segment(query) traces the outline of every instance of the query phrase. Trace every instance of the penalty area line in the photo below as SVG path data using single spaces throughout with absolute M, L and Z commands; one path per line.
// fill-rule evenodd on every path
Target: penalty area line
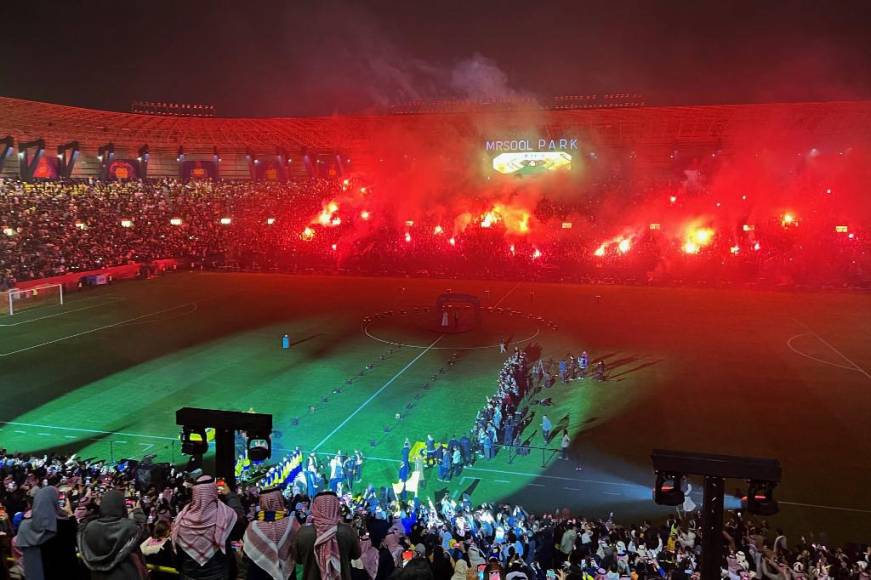
M 124 301 L 126 299 L 119 297 L 105 297 L 104 302 L 78 308 L 70 309 L 66 309 L 60 312 L 54 313 L 6 324 L 0 324 L 0 327 L 14 327 L 31 323 L 46 319 L 58 317 L 81 311 L 102 307 L 107 305 Z M 90 299 L 86 298 L 79 301 L 80 302 Z
M 176 310 L 187 307 L 197 302 L 192 302 L 145 314 L 132 318 L 118 322 L 83 331 L 27 347 L 4 353 L 0 353 L 0 357 L 6 357 L 28 351 L 89 334 L 116 327 L 149 317 Z
M 316 445 L 312 449 L 313 452 L 317 452 L 317 450 L 342 428 L 355 416 L 361 411 L 388 387 L 398 378 L 436 345 L 446 335 L 439 335 L 427 348 L 422 351 L 365 401 Z
M 862 374 L 871 381 L 871 374 L 862 367 L 857 364 L 837 348 L 821 336 L 805 323 L 793 318 L 794 321 L 808 330 L 808 334 L 813 336 L 832 351 L 842 358 L 851 367 L 845 367 L 832 363 L 826 363 L 826 362 L 801 352 L 792 347 L 791 342 L 794 339 L 799 337 L 797 335 L 787 341 L 787 346 L 796 353 L 811 359 L 841 368 L 847 368 Z

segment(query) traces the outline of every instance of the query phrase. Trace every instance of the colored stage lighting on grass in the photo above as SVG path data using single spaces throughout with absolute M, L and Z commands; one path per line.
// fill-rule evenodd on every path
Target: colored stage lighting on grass
M 170 220 L 170 224 L 174 226 L 179 226 L 183 223 L 181 218 L 171 218 Z
M 220 219 L 220 223 L 223 225 L 229 225 L 232 223 L 232 219 L 229 217 L 223 217 Z
M 620 253 L 625 254 L 631 249 L 631 243 L 629 239 L 621 239 L 618 244 L 618 249 Z
M 311 241 L 315 235 L 315 233 L 313 229 L 309 227 L 306 227 L 303 231 L 301 235 L 301 239 L 305 241 Z
M 434 232 L 433 230 L 434 235 L 440 235 L 444 233 L 442 226 L 438 225 L 437 224 L 434 228 Z
M 130 228 L 134 225 L 133 224 L 132 220 L 128 219 L 122 219 L 120 223 L 121 227 L 126 228 Z

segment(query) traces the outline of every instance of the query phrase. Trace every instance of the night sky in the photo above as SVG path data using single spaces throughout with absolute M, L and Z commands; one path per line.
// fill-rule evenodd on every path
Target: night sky
M 0 95 L 123 111 L 136 99 L 215 104 L 220 115 L 309 115 L 367 111 L 417 99 L 576 95 L 610 92 L 642 92 L 649 104 L 691 104 L 871 98 L 871 1 L 673 1 L 603 2 L 491 1 L 433 1 L 197 2 L 190 0 L 138 2 L 27 2 L 17 0 L 3 4 L 3 57 L 0 61 Z

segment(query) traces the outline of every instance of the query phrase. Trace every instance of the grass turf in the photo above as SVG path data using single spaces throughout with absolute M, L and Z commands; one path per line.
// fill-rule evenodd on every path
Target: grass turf
M 871 407 L 871 297 L 844 293 L 774 293 L 739 290 L 670 289 L 492 282 L 186 273 L 138 283 L 128 283 L 69 296 L 65 308 L 47 307 L 3 319 L 0 326 L 1 446 L 26 452 L 61 447 L 89 456 L 136 457 L 155 451 L 162 460 L 181 461 L 173 412 L 183 405 L 273 413 L 277 453 L 296 446 L 326 452 L 359 448 L 368 457 L 363 478 L 381 485 L 395 480 L 403 439 L 422 440 L 428 432 L 441 439 L 467 431 L 486 396 L 492 394 L 502 358 L 496 347 L 499 337 L 510 336 L 554 358 L 583 349 L 608 363 L 609 381 L 558 386 L 545 394 L 554 398 L 555 407 L 532 407 L 537 417 L 525 435 L 543 446 L 537 427 L 542 410 L 574 436 L 571 462 L 536 450 L 529 456 L 481 461 L 447 485 L 428 477 L 426 493 L 471 491 L 474 501 L 508 499 L 538 510 L 567 506 L 598 516 L 612 510 L 621 518 L 656 516 L 665 512 L 650 501 L 650 449 L 659 447 L 779 458 L 784 466 L 784 480 L 775 493 L 783 506 L 775 521 L 799 532 L 826 531 L 833 540 L 867 540 L 871 530 L 868 418 Z M 526 317 L 486 314 L 479 330 L 444 337 L 419 325 L 416 314 L 399 314 L 411 305 L 429 305 L 447 288 L 480 296 L 483 303 L 538 314 L 560 323 L 556 332 Z M 394 314 L 372 323 L 363 333 L 362 317 L 389 310 Z M 287 331 L 295 344 L 289 352 L 280 350 L 279 337 Z M 460 362 L 448 369 L 445 364 L 454 351 Z

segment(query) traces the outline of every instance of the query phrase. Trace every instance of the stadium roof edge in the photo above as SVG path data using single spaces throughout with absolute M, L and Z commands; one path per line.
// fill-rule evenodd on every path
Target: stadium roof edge
M 519 108 L 513 111 L 508 107 L 499 109 L 457 110 L 406 112 L 385 111 L 377 112 L 338 113 L 327 115 L 243 116 L 227 116 L 217 115 L 209 117 L 154 115 L 87 107 L 0 95 L 0 102 L 27 104 L 76 110 L 84 112 L 143 118 L 199 119 L 209 121 L 235 120 L 242 121 L 272 120 L 276 121 L 291 120 L 333 120 L 338 118 L 355 119 L 364 119 L 389 117 L 484 114 L 503 114 L 507 112 L 531 113 L 537 112 L 624 110 L 630 109 L 688 111 L 699 110 L 813 106 L 862 105 L 871 105 L 871 99 L 848 99 L 801 101 L 777 101 L 762 103 L 710 103 L 706 104 L 652 105 L 585 106 L 557 108 Z

